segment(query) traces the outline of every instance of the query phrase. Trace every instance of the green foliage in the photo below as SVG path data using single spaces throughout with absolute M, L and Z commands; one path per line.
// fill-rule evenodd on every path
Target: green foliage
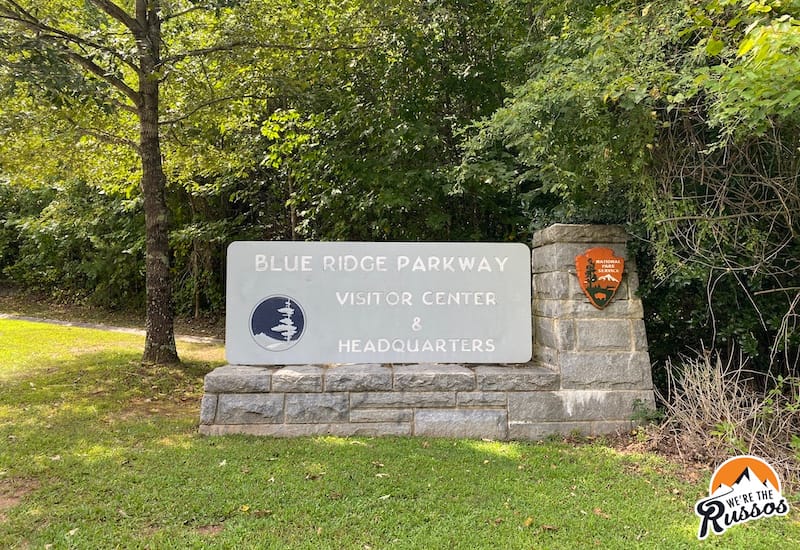
M 637 423 L 646 425 L 649 424 L 659 424 L 664 418 L 664 412 L 659 410 L 651 408 L 642 401 L 636 398 L 633 403 L 633 409 L 632 420 Z
M 657 322 L 649 324 L 656 358 L 687 333 L 676 328 L 689 329 L 686 345 L 712 344 L 731 349 L 738 346 L 757 359 L 758 368 L 792 371 L 800 358 L 800 338 L 795 323 L 800 283 L 798 208 L 797 163 L 800 58 L 796 54 L 799 27 L 797 2 L 674 1 L 654 3 L 616 2 L 605 5 L 584 2 L 544 3 L 527 48 L 521 51 L 529 60 L 527 80 L 516 85 L 508 103 L 472 127 L 460 174 L 491 185 L 513 186 L 530 197 L 527 207 L 534 228 L 556 221 L 626 222 L 650 243 L 639 251 L 645 270 L 645 305 Z M 710 298 L 710 308 L 697 298 L 700 292 Z M 648 282 L 648 274 L 663 280 Z
M 48 291 L 59 292 L 100 305 L 113 308 L 140 305 L 143 288 L 142 259 L 143 250 L 141 201 L 137 199 L 128 199 L 98 190 L 80 182 L 72 181 L 59 188 L 29 188 L 0 183 L 3 229 L 0 240 L 0 269 L 4 275 L 19 284 Z
M 512 3 L 447 1 L 404 7 L 394 25 L 385 27 L 373 37 L 373 46 L 341 69 L 336 90 L 319 92 L 307 108 L 323 113 L 302 158 L 303 169 L 298 175 L 298 205 L 301 214 L 299 231 L 306 237 L 323 238 L 428 240 L 433 239 L 514 239 L 524 222 L 519 215 L 519 195 L 514 189 L 498 189 L 452 179 L 450 169 L 459 162 L 460 127 L 499 106 L 506 95 L 501 83 L 515 73 L 519 66 L 505 57 L 505 50 L 525 35 L 524 7 Z

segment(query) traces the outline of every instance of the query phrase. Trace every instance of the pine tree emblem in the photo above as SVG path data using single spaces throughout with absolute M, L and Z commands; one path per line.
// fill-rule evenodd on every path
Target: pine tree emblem
M 276 310 L 284 316 L 279 320 L 279 324 L 271 328 L 272 331 L 281 333 L 287 342 L 291 341 L 293 336 L 297 333 L 297 329 L 292 319 L 295 312 L 295 309 L 291 307 L 292 305 L 291 300 L 287 299 L 284 306 Z
M 260 302 L 251 315 L 250 323 L 252 336 L 260 346 L 270 351 L 282 351 L 295 345 L 303 335 L 306 323 L 304 311 L 297 301 L 287 296 L 272 296 Z

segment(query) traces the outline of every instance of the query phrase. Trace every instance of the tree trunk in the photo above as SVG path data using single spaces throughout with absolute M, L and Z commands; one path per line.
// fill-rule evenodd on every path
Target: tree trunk
M 168 210 L 165 197 L 166 179 L 163 170 L 159 131 L 159 78 L 160 24 L 157 11 L 157 2 L 148 3 L 137 0 L 137 19 L 146 31 L 137 38 L 140 62 L 138 115 L 140 126 L 140 152 L 142 164 L 142 189 L 144 201 L 146 252 L 146 337 L 143 362 L 162 364 L 179 362 L 174 336 L 174 320 L 169 259 L 168 224 Z

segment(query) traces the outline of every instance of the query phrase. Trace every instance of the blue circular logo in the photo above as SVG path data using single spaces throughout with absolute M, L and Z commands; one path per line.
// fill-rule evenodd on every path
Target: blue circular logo
M 301 306 L 292 297 L 276 295 L 265 299 L 256 306 L 251 315 L 251 334 L 258 345 L 270 351 L 281 351 L 291 348 L 301 339 L 305 328 L 305 315 Z

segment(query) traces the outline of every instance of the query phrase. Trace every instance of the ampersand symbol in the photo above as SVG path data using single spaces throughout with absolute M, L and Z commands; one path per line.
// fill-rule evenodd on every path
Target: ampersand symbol
M 421 320 L 419 317 L 415 317 L 412 322 L 412 326 L 411 327 L 413 331 L 418 331 L 422 330 Z

